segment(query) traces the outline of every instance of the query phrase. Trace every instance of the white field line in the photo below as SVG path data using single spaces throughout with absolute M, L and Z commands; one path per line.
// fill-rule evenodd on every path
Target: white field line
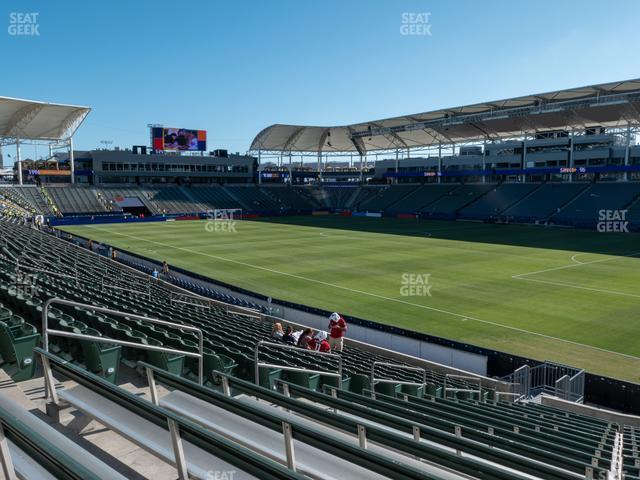
M 363 237 L 357 237 L 346 234 L 337 233 L 321 232 L 319 235 L 324 238 L 339 238 L 355 240 L 362 240 Z
M 570 283 L 562 282 L 549 281 L 530 278 L 517 277 L 516 280 L 521 280 L 551 285 L 568 287 L 578 289 L 597 292 L 616 295 L 633 297 L 636 298 L 640 298 L 640 295 L 623 292 L 612 290 L 593 288 Z
M 452 316 L 465 320 L 469 320 L 526 334 L 560 342 L 627 358 L 640 361 L 640 357 L 613 351 L 573 341 L 552 336 L 490 321 L 437 308 L 410 302 L 350 288 L 298 275 L 285 272 L 281 272 L 276 270 L 214 255 L 183 247 L 179 247 L 172 245 L 105 229 L 92 226 L 87 226 L 88 228 L 109 233 L 114 234 L 128 238 L 194 254 L 216 259 L 222 261 L 269 272 L 335 288 L 392 302 L 403 304 Z
M 584 263 L 578 260 L 577 261 L 577 257 L 581 255 L 583 255 L 586 253 L 576 253 L 578 254 L 574 254 L 571 258 L 571 260 L 575 263 L 579 264 L 583 264 Z
M 577 267 L 592 264 L 606 262 L 615 260 L 627 257 L 632 257 L 640 255 L 640 252 L 630 254 L 601 259 L 585 262 L 574 263 L 557 267 L 536 271 L 513 275 L 512 278 L 516 278 L 554 271 Z
M 585 252 L 573 255 L 571 259 L 574 263 L 563 266 L 532 272 L 515 275 L 512 276 L 512 279 L 519 280 L 523 280 L 550 285 L 566 287 L 583 290 L 629 297 L 640 298 L 640 295 L 613 290 L 594 288 L 571 283 L 536 279 L 530 278 L 524 278 L 531 275 L 564 269 L 577 267 L 597 263 L 611 261 L 627 257 L 632 257 L 640 255 L 640 252 L 625 255 L 585 262 L 581 262 L 576 259 L 577 256 L 585 254 Z

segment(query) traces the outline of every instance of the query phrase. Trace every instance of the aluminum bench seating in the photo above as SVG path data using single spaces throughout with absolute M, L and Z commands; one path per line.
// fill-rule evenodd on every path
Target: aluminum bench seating
M 271 409 L 278 407 L 296 415 L 296 419 L 305 418 L 314 424 L 352 435 L 365 434 L 371 449 L 374 444 L 388 451 L 394 451 L 405 457 L 418 457 L 432 465 L 445 468 L 477 478 L 504 479 L 529 478 L 523 471 L 539 478 L 584 478 L 584 476 L 562 471 L 539 462 L 451 434 L 435 430 L 423 425 L 373 411 L 367 408 L 358 408 L 346 402 L 288 383 L 292 397 L 231 377 L 226 377 L 234 398 L 228 397 L 218 392 L 210 394 L 207 388 L 161 371 L 156 371 L 156 381 L 205 401 L 219 405 L 240 400 L 236 395 L 243 394 L 249 396 L 243 403 L 250 403 L 253 408 Z M 329 402 L 318 403 L 308 398 L 297 398 L 292 393 L 302 391 L 328 398 Z M 416 431 L 413 426 L 422 429 L 420 442 L 415 439 Z M 403 429 L 397 428 L 402 423 Z
M 122 480 L 126 478 L 43 421 L 9 398 L 4 394 L 0 394 L 0 423 L 9 442 L 9 450 L 15 471 L 22 478 L 32 480 L 66 479 L 83 480 L 99 480 L 103 479 Z
M 397 405 L 401 402 L 407 408 L 417 409 L 424 412 L 437 413 L 441 416 L 462 419 L 471 423 L 478 422 L 492 426 L 495 430 L 499 428 L 510 430 L 518 429 L 522 433 L 527 433 L 540 438 L 561 438 L 564 445 L 572 448 L 581 449 L 595 456 L 596 450 L 601 450 L 604 464 L 608 464 L 611 454 L 612 443 L 606 437 L 612 438 L 611 434 L 607 434 L 607 427 L 603 427 L 597 432 L 582 430 L 578 424 L 572 425 L 558 422 L 552 419 L 537 419 L 533 417 L 524 418 L 502 415 L 492 408 L 495 404 L 489 402 L 478 404 L 432 398 L 419 399 L 415 397 L 407 396 L 402 400 L 382 396 L 377 394 L 375 398 Z M 510 407 L 505 406 L 506 411 Z
M 286 463 L 286 452 L 281 432 L 263 426 L 241 415 L 231 413 L 226 410 L 180 391 L 174 391 L 160 400 L 160 405 L 176 414 L 189 419 L 203 427 L 231 438 L 249 448 L 281 463 Z M 314 478 L 330 480 L 342 477 L 357 480 L 379 479 L 388 478 L 358 466 L 331 453 L 294 439 L 296 470 L 302 474 L 309 475 Z
M 63 360 L 59 357 L 38 348 L 37 353 L 48 359 L 52 372 L 63 375 L 77 384 L 72 388 L 56 390 L 59 399 L 65 402 L 164 461 L 175 466 L 176 462 L 169 425 L 170 420 L 179 430 L 187 469 L 190 476 L 200 479 L 209 479 L 212 471 L 236 471 L 234 478 L 247 479 L 259 478 L 264 479 L 302 479 L 302 476 L 271 460 L 255 453 L 226 438 L 203 428 L 183 417 L 178 416 L 162 407 L 110 383 L 105 380 Z
M 522 451 L 522 447 L 533 447 L 544 452 L 540 458 L 547 462 L 578 473 L 584 472 L 587 466 L 593 466 L 593 461 L 597 460 L 598 466 L 609 469 L 611 454 L 596 456 L 597 445 L 591 446 L 569 441 L 552 429 L 543 430 L 516 424 L 508 424 L 488 416 L 481 418 L 465 415 L 464 410 L 454 414 L 440 410 L 441 404 L 436 407 L 432 404 L 430 409 L 414 403 L 375 393 L 375 399 L 343 391 L 334 391 L 333 395 L 359 405 L 367 406 L 376 410 L 385 412 L 443 430 L 455 432 L 455 426 L 462 427 L 462 435 L 510 451 Z M 534 459 L 536 454 L 532 451 L 524 454 Z M 490 428 L 492 433 L 488 433 Z
M 311 419 L 306 419 L 245 395 L 232 397 L 152 367 L 156 381 L 173 389 L 172 393 L 160 399 L 160 404 L 176 413 L 190 418 L 199 424 L 216 431 L 221 428 L 238 440 L 252 443 L 253 447 L 284 461 L 282 430 L 283 421 L 291 426 L 297 469 L 302 472 L 318 475 L 322 478 L 366 478 L 400 478 L 405 479 L 460 478 L 456 475 L 441 475 L 440 471 L 383 447 L 362 448 L 357 437 L 346 435 Z M 263 437 L 259 442 L 253 442 L 252 431 Z M 252 420 L 253 426 L 246 422 L 238 425 L 239 417 Z M 262 387 L 254 387 L 262 391 L 276 393 Z M 257 428 L 256 424 L 262 425 L 263 429 Z M 238 430 L 245 432 L 238 435 Z
M 363 400 L 357 403 L 340 397 L 354 394 L 336 391 L 338 396 L 324 394 L 291 384 L 286 384 L 291 396 L 305 399 L 318 405 L 337 410 L 342 414 L 350 415 L 369 425 L 380 424 L 401 432 L 410 433 L 416 425 L 419 429 L 423 438 L 455 449 L 473 457 L 477 457 L 508 468 L 513 468 L 520 472 L 548 479 L 584 478 L 587 471 L 593 471 L 593 475 L 606 474 L 607 469 L 590 463 L 571 460 L 550 450 L 543 449 L 525 442 L 515 442 L 510 439 L 503 439 L 487 430 L 480 430 L 463 427 L 452 422 L 448 423 L 448 428 L 439 428 L 429 425 L 433 417 L 413 412 L 361 396 Z

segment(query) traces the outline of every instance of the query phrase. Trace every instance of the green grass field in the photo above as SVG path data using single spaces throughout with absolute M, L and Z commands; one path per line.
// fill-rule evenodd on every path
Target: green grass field
M 568 229 L 453 222 L 334 217 L 287 217 L 238 222 L 235 232 L 207 232 L 205 220 L 123 225 L 77 226 L 69 231 L 190 270 L 276 298 L 288 300 L 542 360 L 547 359 L 582 367 L 592 372 L 637 382 L 640 378 L 640 238 L 637 234 L 606 234 Z M 423 291 L 412 292 L 402 289 L 404 279 L 412 275 L 429 274 L 430 296 Z

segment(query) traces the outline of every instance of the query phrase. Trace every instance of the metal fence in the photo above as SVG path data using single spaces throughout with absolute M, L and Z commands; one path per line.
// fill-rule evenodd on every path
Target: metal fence
M 585 371 L 581 369 L 547 361 L 541 364 L 533 367 L 525 364 L 501 380 L 511 384 L 515 399 L 530 399 L 542 394 L 546 394 L 576 403 L 582 403 L 584 399 Z

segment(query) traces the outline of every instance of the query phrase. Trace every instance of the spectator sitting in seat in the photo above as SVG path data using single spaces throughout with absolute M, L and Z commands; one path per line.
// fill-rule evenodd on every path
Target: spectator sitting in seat
M 321 352 L 325 353 L 330 352 L 331 348 L 329 342 L 325 339 L 327 339 L 327 333 L 324 331 L 318 331 L 314 337 L 309 341 L 309 345 L 310 349 Z
M 306 328 L 302 333 L 297 343 L 298 347 L 305 349 L 309 349 L 310 348 L 309 343 L 312 339 L 313 337 L 313 329 L 309 328 Z
M 302 336 L 303 330 L 298 330 L 300 331 L 295 331 L 291 333 L 291 338 L 292 336 L 293 340 L 294 345 L 297 345 L 300 338 Z
M 294 333 L 292 327 L 287 325 L 284 336 L 282 338 L 283 341 L 287 343 L 291 343 L 293 344 L 297 343 L 296 338 L 295 336 L 294 338 Z
M 277 323 L 274 323 L 271 335 L 272 338 L 280 340 L 283 339 L 284 334 L 283 331 L 282 324 L 279 322 L 275 322 Z

